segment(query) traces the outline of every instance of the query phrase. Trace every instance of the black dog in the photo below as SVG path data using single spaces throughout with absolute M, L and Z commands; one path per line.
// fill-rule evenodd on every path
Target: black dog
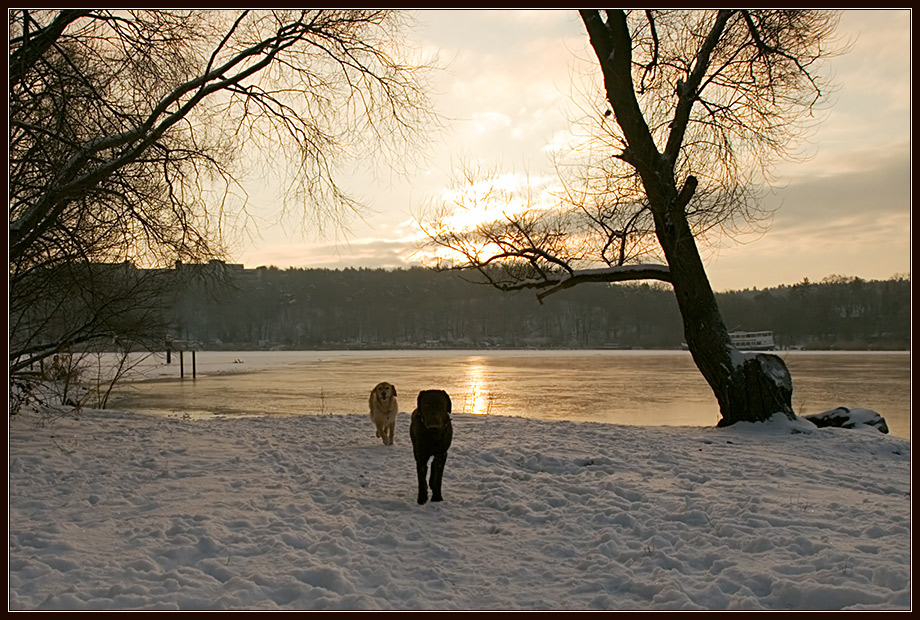
M 450 418 L 451 408 L 451 399 L 444 390 L 424 390 L 419 393 L 417 399 L 417 407 L 411 415 L 410 432 L 418 479 L 418 505 L 428 502 L 428 486 L 432 492 L 431 501 L 442 502 L 441 488 L 442 478 L 448 450 L 452 440 L 452 426 Z M 427 463 L 433 456 L 430 480 L 426 485 Z

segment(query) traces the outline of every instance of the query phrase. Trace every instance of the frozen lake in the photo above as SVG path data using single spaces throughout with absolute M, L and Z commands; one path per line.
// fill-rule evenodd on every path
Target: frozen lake
M 133 383 L 120 385 L 108 407 L 152 414 L 189 417 L 366 413 L 368 393 L 379 380 L 397 385 L 401 412 L 412 412 L 418 390 L 444 388 L 452 397 L 454 412 L 650 426 L 713 426 L 719 419 L 715 397 L 685 351 L 437 351 L 293 351 L 197 352 L 193 380 L 191 353 L 183 354 L 184 379 L 177 354 L 168 365 L 163 354 L 149 358 L 139 367 Z M 793 375 L 793 406 L 800 415 L 820 412 L 840 406 L 875 409 L 887 420 L 892 435 L 910 437 L 910 356 L 908 352 L 785 352 L 780 352 Z

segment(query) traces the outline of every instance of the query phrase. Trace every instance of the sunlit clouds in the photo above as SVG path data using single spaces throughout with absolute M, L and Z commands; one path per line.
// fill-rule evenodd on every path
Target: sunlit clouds
M 459 188 L 445 189 L 440 196 L 440 202 L 451 209 L 451 213 L 443 218 L 443 223 L 449 228 L 455 230 L 470 230 L 481 224 L 509 217 L 531 210 L 541 210 L 551 208 L 557 201 L 553 190 L 558 191 L 557 181 L 551 177 L 530 177 L 521 173 L 503 173 L 492 177 L 480 179 L 473 179 Z
M 574 121 L 594 109 L 590 95 L 574 100 L 572 96 L 597 80 L 597 67 L 576 11 L 544 10 L 530 11 L 420 10 L 410 46 L 437 57 L 444 67 L 432 77 L 432 104 L 445 121 L 419 158 L 424 164 L 406 176 L 381 179 L 369 161 L 367 173 L 358 169 L 347 186 L 362 198 L 368 210 L 348 221 L 347 234 L 326 239 L 286 227 L 260 227 L 259 236 L 237 258 L 248 266 L 274 264 L 280 267 L 401 267 L 430 261 L 418 251 L 425 238 L 419 223 L 420 215 L 438 208 L 442 223 L 459 232 L 531 209 L 548 210 L 558 203 L 559 184 L 555 167 L 581 140 Z M 837 86 L 824 107 L 815 111 L 820 123 L 800 153 L 805 158 L 776 164 L 773 191 L 765 194 L 766 205 L 779 207 L 766 234 L 739 239 L 745 244 L 725 246 L 708 257 L 707 271 L 715 290 L 791 284 L 806 277 L 816 281 L 832 273 L 879 280 L 910 269 L 910 11 L 906 10 L 846 11 L 839 26 L 840 39 L 852 43 L 850 51 L 827 64 Z M 249 198 L 260 214 L 274 208 L 252 191 Z

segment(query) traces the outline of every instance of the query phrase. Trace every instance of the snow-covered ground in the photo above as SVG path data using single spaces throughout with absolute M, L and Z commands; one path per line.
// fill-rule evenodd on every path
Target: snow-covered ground
M 9 420 L 9 609 L 291 609 L 419 610 L 760 609 L 777 610 L 910 609 L 910 442 L 872 430 L 818 429 L 806 421 L 735 425 L 731 428 L 643 427 L 454 414 L 454 438 L 444 476 L 444 502 L 418 506 L 407 414 L 400 415 L 395 446 L 383 446 L 366 414 L 202 420 L 146 416 L 125 412 L 85 410 L 77 416 L 50 418 L 27 412 Z

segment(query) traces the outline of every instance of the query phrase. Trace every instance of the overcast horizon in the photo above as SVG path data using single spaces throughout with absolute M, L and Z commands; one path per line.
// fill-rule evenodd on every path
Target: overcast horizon
M 322 238 L 287 222 L 271 224 L 273 204 L 253 201 L 249 208 L 266 222 L 250 242 L 227 258 L 248 268 L 262 266 L 312 268 L 400 268 L 417 264 L 416 251 L 421 234 L 416 221 L 424 207 L 444 195 L 460 162 L 472 162 L 530 184 L 553 175 L 550 153 L 566 144 L 576 111 L 571 96 L 573 77 L 598 68 L 590 60 L 587 36 L 575 10 L 426 10 L 416 12 L 418 22 L 409 43 L 437 56 L 448 67 L 434 76 L 431 98 L 435 111 L 446 120 L 445 131 L 433 136 L 431 147 L 419 154 L 421 165 L 408 176 L 372 177 L 370 169 L 361 175 L 357 195 L 368 205 L 365 215 L 348 220 L 349 232 Z M 806 161 L 778 165 L 776 184 L 764 204 L 778 208 L 767 232 L 712 251 L 702 249 L 712 287 L 718 291 L 770 287 L 838 275 L 881 280 L 910 272 L 911 137 L 910 10 L 849 10 L 844 12 L 837 34 L 852 43 L 851 51 L 829 62 L 836 87 L 824 112 L 825 117 L 806 146 Z

